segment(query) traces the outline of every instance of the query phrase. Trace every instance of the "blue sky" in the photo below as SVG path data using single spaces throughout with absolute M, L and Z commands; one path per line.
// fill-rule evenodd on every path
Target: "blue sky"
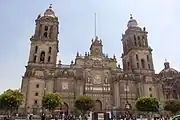
M 1 82 L 0 87 L 0 92 L 1 92 L 9 88 L 19 88 L 21 83 L 21 77 L 23 76 L 27 63 L 29 52 L 30 43 L 29 39 L 34 33 L 35 24 L 34 21 L 39 13 L 43 13 L 49 4 L 53 4 L 53 8 L 60 21 L 60 35 L 59 33 L 60 42 L 59 49 L 60 47 L 59 59 L 61 59 L 63 63 L 68 64 L 74 59 L 77 51 L 83 54 L 87 51 L 89 51 L 91 40 L 94 36 L 94 14 L 96 11 L 97 17 L 97 35 L 102 39 L 104 47 L 104 53 L 108 53 L 110 57 L 115 53 L 118 59 L 118 63 L 122 63 L 120 57 L 122 53 L 121 36 L 124 32 L 131 13 L 138 22 L 140 27 L 146 26 L 148 33 L 149 42 L 153 50 L 153 56 L 155 69 L 157 74 L 163 67 L 164 59 L 167 58 L 173 68 L 179 70 L 180 66 L 180 50 L 178 49 L 180 42 L 179 33 L 180 19 L 179 10 L 180 12 L 179 0 L 114 0 L 32 0 L 0 0 L 1 7 L 0 8 L 1 19 L 0 26 L 0 40 L 1 44 L 0 51 L 1 56 L 0 61 L 0 78 Z

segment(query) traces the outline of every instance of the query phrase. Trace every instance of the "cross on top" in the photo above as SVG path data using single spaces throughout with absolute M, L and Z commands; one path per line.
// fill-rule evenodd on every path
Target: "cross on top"
M 130 15 L 130 19 L 133 19 L 133 17 L 131 13 Z
M 52 4 L 51 5 L 50 3 L 49 8 L 52 8 Z

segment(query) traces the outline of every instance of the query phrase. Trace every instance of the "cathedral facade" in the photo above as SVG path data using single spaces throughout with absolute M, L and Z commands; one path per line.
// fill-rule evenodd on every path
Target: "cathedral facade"
M 61 94 L 65 102 L 64 109 L 73 109 L 75 100 L 78 96 L 85 95 L 89 96 L 96 101 L 95 110 L 98 111 L 108 111 L 114 109 L 122 110 L 127 109 L 135 110 L 135 101 L 142 96 L 148 96 L 157 98 L 162 103 L 166 100 L 179 98 L 178 84 L 179 76 L 179 72 L 169 66 L 168 62 L 164 63 L 165 67 L 159 74 L 155 74 L 154 66 L 153 64 L 152 49 L 149 47 L 146 28 L 139 27 L 137 21 L 131 17 L 127 24 L 127 28 L 121 39 L 123 46 L 122 60 L 123 66 L 123 70 L 117 63 L 115 55 L 111 58 L 103 54 L 103 45 L 101 40 L 97 38 L 92 39 L 92 43 L 90 46 L 90 51 L 83 56 L 77 53 L 75 60 L 69 65 L 62 64 L 60 60 L 57 65 L 57 57 L 59 42 L 58 38 L 59 30 L 59 25 L 58 18 L 53 10 L 50 6 L 44 13 L 44 15 L 39 15 L 35 21 L 36 23 L 35 31 L 34 35 L 30 38 L 31 44 L 28 63 L 26 67 L 26 71 L 22 79 L 21 91 L 24 93 L 25 99 L 21 107 L 23 109 L 30 112 L 36 112 L 42 108 L 42 97 L 49 92 L 57 92 Z

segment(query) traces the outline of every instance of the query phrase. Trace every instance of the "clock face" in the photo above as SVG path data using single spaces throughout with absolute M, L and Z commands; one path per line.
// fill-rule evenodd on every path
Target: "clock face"
M 94 84 L 101 84 L 101 76 L 99 75 L 95 75 L 94 78 Z

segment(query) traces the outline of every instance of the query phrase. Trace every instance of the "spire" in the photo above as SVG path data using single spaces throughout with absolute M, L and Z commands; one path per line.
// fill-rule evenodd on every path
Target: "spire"
M 94 26 L 95 38 L 97 37 L 96 32 L 96 13 L 94 13 Z

